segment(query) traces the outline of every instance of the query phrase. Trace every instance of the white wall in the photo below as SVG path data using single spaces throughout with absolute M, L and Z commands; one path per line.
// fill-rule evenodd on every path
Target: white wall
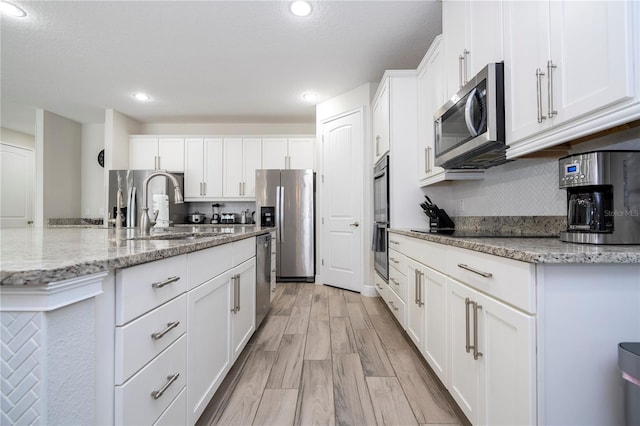
M 2 127 L 0 130 L 0 141 L 10 145 L 21 147 L 33 150 L 35 149 L 35 137 L 27 134 L 9 129 Z
M 441 208 L 445 209 L 450 216 L 566 216 L 566 191 L 558 188 L 558 159 L 551 159 L 520 159 L 486 170 L 484 181 L 449 181 L 424 188 L 424 192 Z M 600 139 L 576 145 L 570 152 L 572 154 L 600 149 L 621 150 L 627 149 L 640 150 L 640 137 L 635 137 L 634 132 L 626 134 L 627 141 L 620 141 L 620 135 Z
M 106 225 L 108 218 L 108 210 L 104 207 L 108 205 L 108 184 L 109 170 L 125 169 L 129 169 L 129 135 L 142 133 L 142 124 L 139 122 L 113 109 L 107 109 L 105 112 L 104 137 L 105 163 L 103 179 L 103 188 L 102 192 L 103 196 L 102 207 L 104 210 L 104 219 Z
M 100 151 L 104 149 L 105 125 L 101 123 L 97 124 L 83 124 L 81 128 L 82 134 L 81 163 L 81 217 L 86 218 L 101 218 L 104 214 L 104 200 L 105 176 L 104 169 L 98 163 L 97 158 Z
M 75 218 L 80 217 L 81 207 L 81 174 L 80 170 L 81 154 L 81 124 L 47 111 L 40 109 L 36 109 L 36 135 L 35 139 L 36 149 L 35 226 L 43 226 L 47 224 L 49 218 Z
M 258 135 L 291 134 L 314 134 L 316 131 L 314 122 L 308 123 L 142 123 L 140 134 L 171 135 Z
M 370 249 L 373 215 L 372 186 L 372 164 L 373 158 L 371 138 L 371 111 L 370 104 L 378 85 L 377 83 L 367 83 L 350 91 L 317 105 L 316 110 L 316 140 L 322 141 L 323 122 L 340 114 L 362 108 L 363 112 L 363 127 L 362 131 L 363 143 L 363 181 L 364 185 L 362 189 L 363 203 L 361 226 L 362 232 L 361 249 L 364 254 L 363 277 L 364 285 L 362 289 L 362 295 L 376 295 L 374 284 L 373 254 Z M 316 234 L 317 242 L 316 246 L 317 260 L 316 273 L 320 274 L 319 261 L 323 256 L 322 233 L 320 221 L 316 221 Z M 323 169 L 322 160 L 322 144 L 318 142 L 315 156 L 316 160 L 316 169 L 322 174 Z M 322 192 L 318 190 L 316 211 L 318 218 L 322 216 L 323 207 Z M 322 277 L 319 277 L 321 283 Z

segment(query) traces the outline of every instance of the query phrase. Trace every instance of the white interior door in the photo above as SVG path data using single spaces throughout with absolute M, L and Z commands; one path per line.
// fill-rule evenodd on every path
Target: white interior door
M 362 170 L 363 164 L 362 113 L 358 111 L 323 124 L 323 180 L 321 178 L 323 206 L 323 221 L 322 230 L 323 242 L 321 267 L 323 283 L 346 289 L 361 292 L 363 285 L 363 250 L 362 229 L 363 185 Z
M 33 210 L 34 154 L 33 150 L 0 143 L 0 227 L 25 227 L 33 221 Z

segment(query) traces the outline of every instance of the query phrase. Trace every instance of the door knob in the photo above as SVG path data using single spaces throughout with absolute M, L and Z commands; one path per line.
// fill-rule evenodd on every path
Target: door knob
M 356 221 L 356 222 L 350 224 L 350 226 L 357 227 L 359 227 L 359 222 Z

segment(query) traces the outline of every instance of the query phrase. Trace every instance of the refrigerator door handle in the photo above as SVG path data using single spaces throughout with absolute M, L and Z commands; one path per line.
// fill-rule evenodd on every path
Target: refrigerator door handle
M 276 213 L 275 211 L 276 226 L 278 226 L 278 231 L 276 234 L 278 242 L 279 241 L 281 241 L 281 236 L 280 215 L 280 186 L 276 186 L 276 207 L 275 205 Z
M 285 198 L 284 190 L 284 186 L 281 186 L 280 189 L 281 192 L 280 197 L 280 209 L 279 228 L 280 238 L 282 242 L 284 239 L 284 221 L 285 217 L 284 212 L 284 196 Z

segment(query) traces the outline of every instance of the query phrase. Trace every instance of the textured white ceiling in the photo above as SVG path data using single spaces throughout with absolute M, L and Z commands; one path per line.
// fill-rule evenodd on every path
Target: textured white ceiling
M 300 94 L 310 89 L 320 95 L 320 102 L 365 83 L 378 81 L 385 69 L 415 68 L 435 36 L 441 32 L 441 5 L 439 1 L 313 1 L 314 14 L 305 18 L 294 17 L 288 10 L 289 1 L 13 1 L 27 11 L 28 18 L 20 20 L 3 16 L 1 23 L 1 126 L 33 134 L 35 108 L 42 108 L 82 123 L 104 122 L 104 108 L 113 108 L 142 122 L 314 122 L 315 106 L 301 102 Z M 130 97 L 134 91 L 145 91 L 153 97 L 153 102 L 141 104 Z

